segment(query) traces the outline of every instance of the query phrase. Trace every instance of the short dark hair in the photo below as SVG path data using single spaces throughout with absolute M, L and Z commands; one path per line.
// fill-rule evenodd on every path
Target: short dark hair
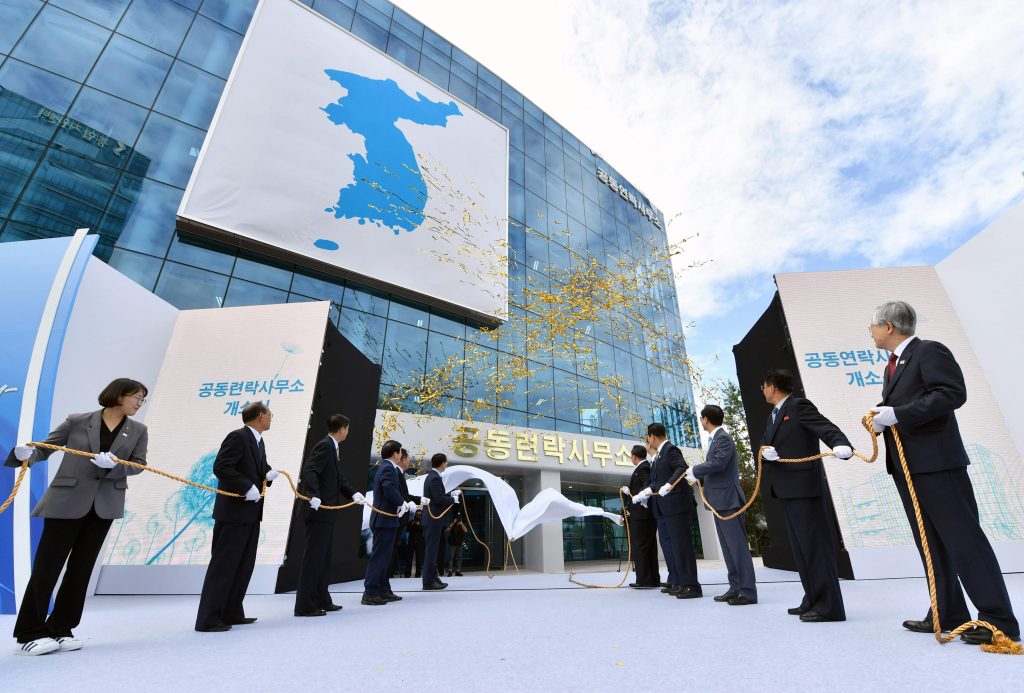
M 255 420 L 262 414 L 270 412 L 269 407 L 261 401 L 257 401 L 249 404 L 244 407 L 241 411 L 243 423 L 248 423 Z
M 126 396 L 136 394 L 141 392 L 145 398 L 148 394 L 148 390 L 145 385 L 138 381 L 127 378 L 117 378 L 108 384 L 101 392 L 98 396 L 98 403 L 105 408 L 118 406 L 120 398 Z
M 431 465 L 432 469 L 438 468 L 448 462 L 447 457 L 444 453 L 437 453 L 432 456 L 431 461 Z
M 350 424 L 350 420 L 346 415 L 336 414 L 327 418 L 327 428 L 329 433 L 335 433 L 344 428 L 348 428 Z
M 712 425 L 721 426 L 724 421 L 724 413 L 721 407 L 714 405 L 707 405 L 701 410 L 700 414 L 701 418 L 707 418 Z
M 667 437 L 667 430 L 663 423 L 656 422 L 648 424 L 647 431 L 647 435 L 662 438 Z
M 400 449 L 401 455 L 400 454 L 400 459 L 405 459 L 405 458 L 410 456 L 408 450 L 403 447 L 403 448 Z
M 646 447 L 639 445 L 634 445 L 631 451 L 631 455 L 639 459 L 646 459 L 648 453 Z
M 403 448 L 400 442 L 393 440 L 388 440 L 383 445 L 381 449 L 381 459 L 390 459 Z
M 792 394 L 794 390 L 794 375 L 789 370 L 783 369 L 770 369 L 765 375 L 763 381 L 764 385 L 773 386 L 779 391 L 788 394 Z

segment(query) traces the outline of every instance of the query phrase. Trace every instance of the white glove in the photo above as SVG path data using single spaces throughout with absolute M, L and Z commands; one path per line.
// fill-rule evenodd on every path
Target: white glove
M 422 506 L 426 506 L 430 504 L 430 502 L 431 502 L 429 498 L 424 496 L 421 496 L 421 504 Z
M 877 420 L 872 419 L 872 428 L 874 433 L 879 434 L 885 430 L 886 426 L 880 425 Z
M 14 455 L 17 460 L 22 462 L 30 458 L 34 451 L 32 447 L 23 445 L 19 445 L 14 448 Z
M 267 472 L 266 477 L 267 482 L 275 480 L 280 475 L 280 473 L 272 469 Z
M 668 495 L 672 489 L 672 484 L 666 483 L 658 490 L 658 495 L 663 497 Z
M 780 457 L 778 453 L 774 447 L 765 447 L 762 451 L 762 459 L 769 461 L 777 461 Z
M 649 507 L 648 506 L 648 497 L 645 496 L 640 499 L 640 505 L 645 508 Z
M 315 511 L 320 507 L 321 503 L 321 499 L 317 497 L 312 497 L 309 502 L 310 507 Z
M 452 496 L 453 502 L 457 504 L 460 503 L 460 499 L 462 492 L 458 489 L 454 489 L 450 495 Z
M 620 489 L 621 493 L 628 496 L 632 494 L 629 487 L 625 485 L 623 485 Z
M 697 481 L 695 476 L 693 472 L 693 468 L 691 467 L 686 470 L 685 478 L 690 485 L 694 485 Z
M 898 423 L 893 407 L 885 406 L 884 406 L 871 409 L 874 414 L 873 423 L 880 426 L 885 427 L 894 425 Z
M 837 446 L 833 448 L 832 454 L 837 458 L 843 460 L 849 459 L 853 456 L 853 452 L 851 447 L 847 446 Z
M 408 501 L 406 504 L 409 511 L 410 512 L 414 513 L 418 509 L 418 505 L 413 501 Z
M 113 459 L 109 452 L 104 452 L 97 455 L 90 461 L 98 467 L 105 469 L 111 469 L 118 465 Z
M 256 502 L 260 501 L 260 491 L 256 485 L 252 485 L 245 495 L 245 501 Z
M 646 499 L 652 495 L 652 493 L 649 487 L 646 487 L 637 494 L 632 497 L 631 500 L 634 503 L 638 503 L 643 502 L 646 506 Z
M 363 494 L 357 492 L 352 495 L 352 500 L 357 503 L 361 504 L 365 502 L 365 498 Z
M 400 518 L 408 511 L 408 504 L 404 503 L 398 507 L 397 512 L 397 517 Z

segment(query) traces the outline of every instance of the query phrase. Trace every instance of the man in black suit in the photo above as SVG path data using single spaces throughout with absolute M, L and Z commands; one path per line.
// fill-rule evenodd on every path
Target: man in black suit
M 632 499 L 635 504 L 648 497 L 655 519 L 661 517 L 672 549 L 679 582 L 670 586 L 667 593 L 681 599 L 699 598 L 703 596 L 697 573 L 696 561 L 692 543 L 691 526 L 696 506 L 692 489 L 685 483 L 680 483 L 673 488 L 673 484 L 683 477 L 688 468 L 680 448 L 668 442 L 666 427 L 660 423 L 651 423 L 648 427 L 647 443 L 658 451 L 652 466 L 650 485 Z
M 690 483 L 702 482 L 704 497 L 721 515 L 728 516 L 737 512 L 747 500 L 739 482 L 739 465 L 735 442 L 722 425 L 724 421 L 724 411 L 716 405 L 707 405 L 702 409 L 700 423 L 709 436 L 705 462 L 694 466 L 687 470 L 686 477 Z M 749 605 L 757 603 L 757 595 L 754 568 L 748 544 L 743 514 L 729 520 L 721 520 L 716 517 L 715 524 L 727 569 L 729 587 L 726 592 L 714 598 L 718 602 L 725 602 L 731 605 Z
M 845 621 L 846 615 L 838 578 L 836 551 L 829 528 L 831 521 L 823 500 L 828 491 L 822 460 L 799 463 L 776 463 L 779 458 L 803 458 L 819 454 L 819 439 L 833 449 L 833 455 L 840 459 L 848 459 L 853 455 L 850 443 L 841 430 L 819 412 L 812 402 L 804 398 L 793 396 L 794 378 L 789 370 L 772 369 L 765 376 L 761 390 L 767 402 L 773 405 L 762 442 L 765 465 L 763 486 L 774 498 L 778 498 L 784 514 L 790 544 L 804 590 L 804 596 L 799 606 L 787 610 L 792 615 L 799 615 L 802 622 Z
M 460 491 L 456 489 L 450 494 L 446 493 L 444 482 L 441 476 L 447 466 L 447 457 L 442 453 L 436 453 L 431 460 L 431 470 L 425 479 L 422 500 L 426 505 L 422 517 L 422 524 L 424 539 L 424 558 L 422 574 L 423 590 L 439 590 L 447 587 L 447 583 L 441 581 L 438 575 L 438 557 L 441 535 L 453 515 L 448 509 L 459 502 Z
M 217 494 L 213 509 L 214 526 L 211 554 L 199 604 L 195 629 L 202 632 L 220 632 L 228 630 L 234 625 L 251 624 L 258 619 L 244 615 L 243 601 L 255 564 L 263 510 L 262 486 L 265 480 L 268 486 L 278 475 L 267 463 L 263 434 L 271 427 L 272 413 L 263 402 L 253 402 L 242 409 L 243 427 L 227 434 L 212 466 L 220 489 L 238 494 L 244 494 L 244 498 L 233 498 Z
M 913 308 L 903 301 L 883 303 L 874 313 L 870 330 L 875 346 L 892 352 L 883 376 L 883 399 L 873 418 L 876 433 L 884 432 L 887 471 L 892 475 L 901 498 L 919 551 L 921 547 L 917 523 L 892 431 L 898 430 L 921 511 L 933 564 L 941 628 L 948 631 L 971 619 L 961 585 L 979 611 L 979 620 L 986 620 L 1017 641 L 1021 630 L 1014 614 L 997 558 L 980 524 L 977 503 L 967 469 L 969 461 L 954 412 L 966 402 L 966 387 L 961 369 L 949 349 L 941 343 L 915 338 L 917 316 Z M 975 627 L 960 636 L 971 645 L 991 642 L 991 630 Z M 911 631 L 933 633 L 931 610 L 922 621 L 908 620 L 903 625 Z
M 632 558 L 636 573 L 636 581 L 628 586 L 637 589 L 653 589 L 660 587 L 660 579 L 657 550 L 656 525 L 650 510 L 642 503 L 632 503 L 631 498 L 650 485 L 651 463 L 646 459 L 647 451 L 644 446 L 636 445 L 631 449 L 631 460 L 634 467 L 629 483 L 621 487 L 621 491 L 624 496 L 628 518 Z
M 371 511 L 370 524 L 373 539 L 371 554 L 369 558 L 361 603 L 365 605 L 381 605 L 402 599 L 392 591 L 388 577 L 390 565 L 394 552 L 400 518 Z M 401 458 L 401 443 L 389 439 L 381 448 L 381 459 L 374 479 L 373 490 L 373 506 L 388 513 L 402 515 L 410 509 L 402 494 L 400 479 L 404 472 L 399 465 Z
M 408 488 L 407 474 L 412 461 L 407 450 L 402 447 L 398 461 L 400 490 L 407 507 L 408 513 L 399 518 L 399 529 L 397 533 L 401 534 L 403 528 L 408 528 L 408 534 L 409 540 L 406 548 L 411 548 L 415 551 L 416 569 L 416 577 L 419 577 L 422 563 L 422 533 L 418 522 L 414 529 L 413 525 L 417 518 L 416 509 L 422 505 L 422 497 L 411 495 Z M 397 537 L 389 569 L 388 577 L 398 575 L 399 561 L 399 543 Z M 415 544 L 414 533 L 419 533 L 419 544 Z
M 322 616 L 329 612 L 341 610 L 342 606 L 333 604 L 328 587 L 328 572 L 330 568 L 334 530 L 337 518 L 336 514 L 330 511 L 318 512 L 322 503 L 331 506 L 341 505 L 344 498 L 361 504 L 365 497 L 349 485 L 342 472 L 338 445 L 347 438 L 350 422 L 346 415 L 334 414 L 327 419 L 328 435 L 315 444 L 300 470 L 299 490 L 301 494 L 310 498 L 308 505 L 303 505 L 300 510 L 305 526 L 306 542 L 301 566 L 294 610 L 296 616 Z

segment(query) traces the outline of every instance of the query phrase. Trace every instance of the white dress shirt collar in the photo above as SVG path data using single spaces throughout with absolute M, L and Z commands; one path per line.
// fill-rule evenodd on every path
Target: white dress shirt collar
M 774 405 L 777 410 L 781 411 L 781 409 L 785 401 L 789 399 L 790 395 L 788 395 L 785 397 L 779 402 L 775 405 Z
M 908 345 L 916 336 L 912 335 L 899 344 L 893 351 L 892 353 L 899 357 L 900 357 Z
M 261 442 L 262 438 L 260 432 L 259 432 L 250 426 L 246 426 L 256 438 L 257 443 Z
M 661 455 L 660 454 L 663 448 L 669 442 L 667 439 L 661 443 L 658 447 L 657 451 L 657 455 Z

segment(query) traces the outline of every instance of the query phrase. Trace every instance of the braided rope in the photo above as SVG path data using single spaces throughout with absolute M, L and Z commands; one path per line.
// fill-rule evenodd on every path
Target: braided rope
M 28 460 L 22 462 L 14 484 L 8 497 L 0 507 L 0 513 L 3 513 L 11 504 L 16 496 L 28 468 Z

